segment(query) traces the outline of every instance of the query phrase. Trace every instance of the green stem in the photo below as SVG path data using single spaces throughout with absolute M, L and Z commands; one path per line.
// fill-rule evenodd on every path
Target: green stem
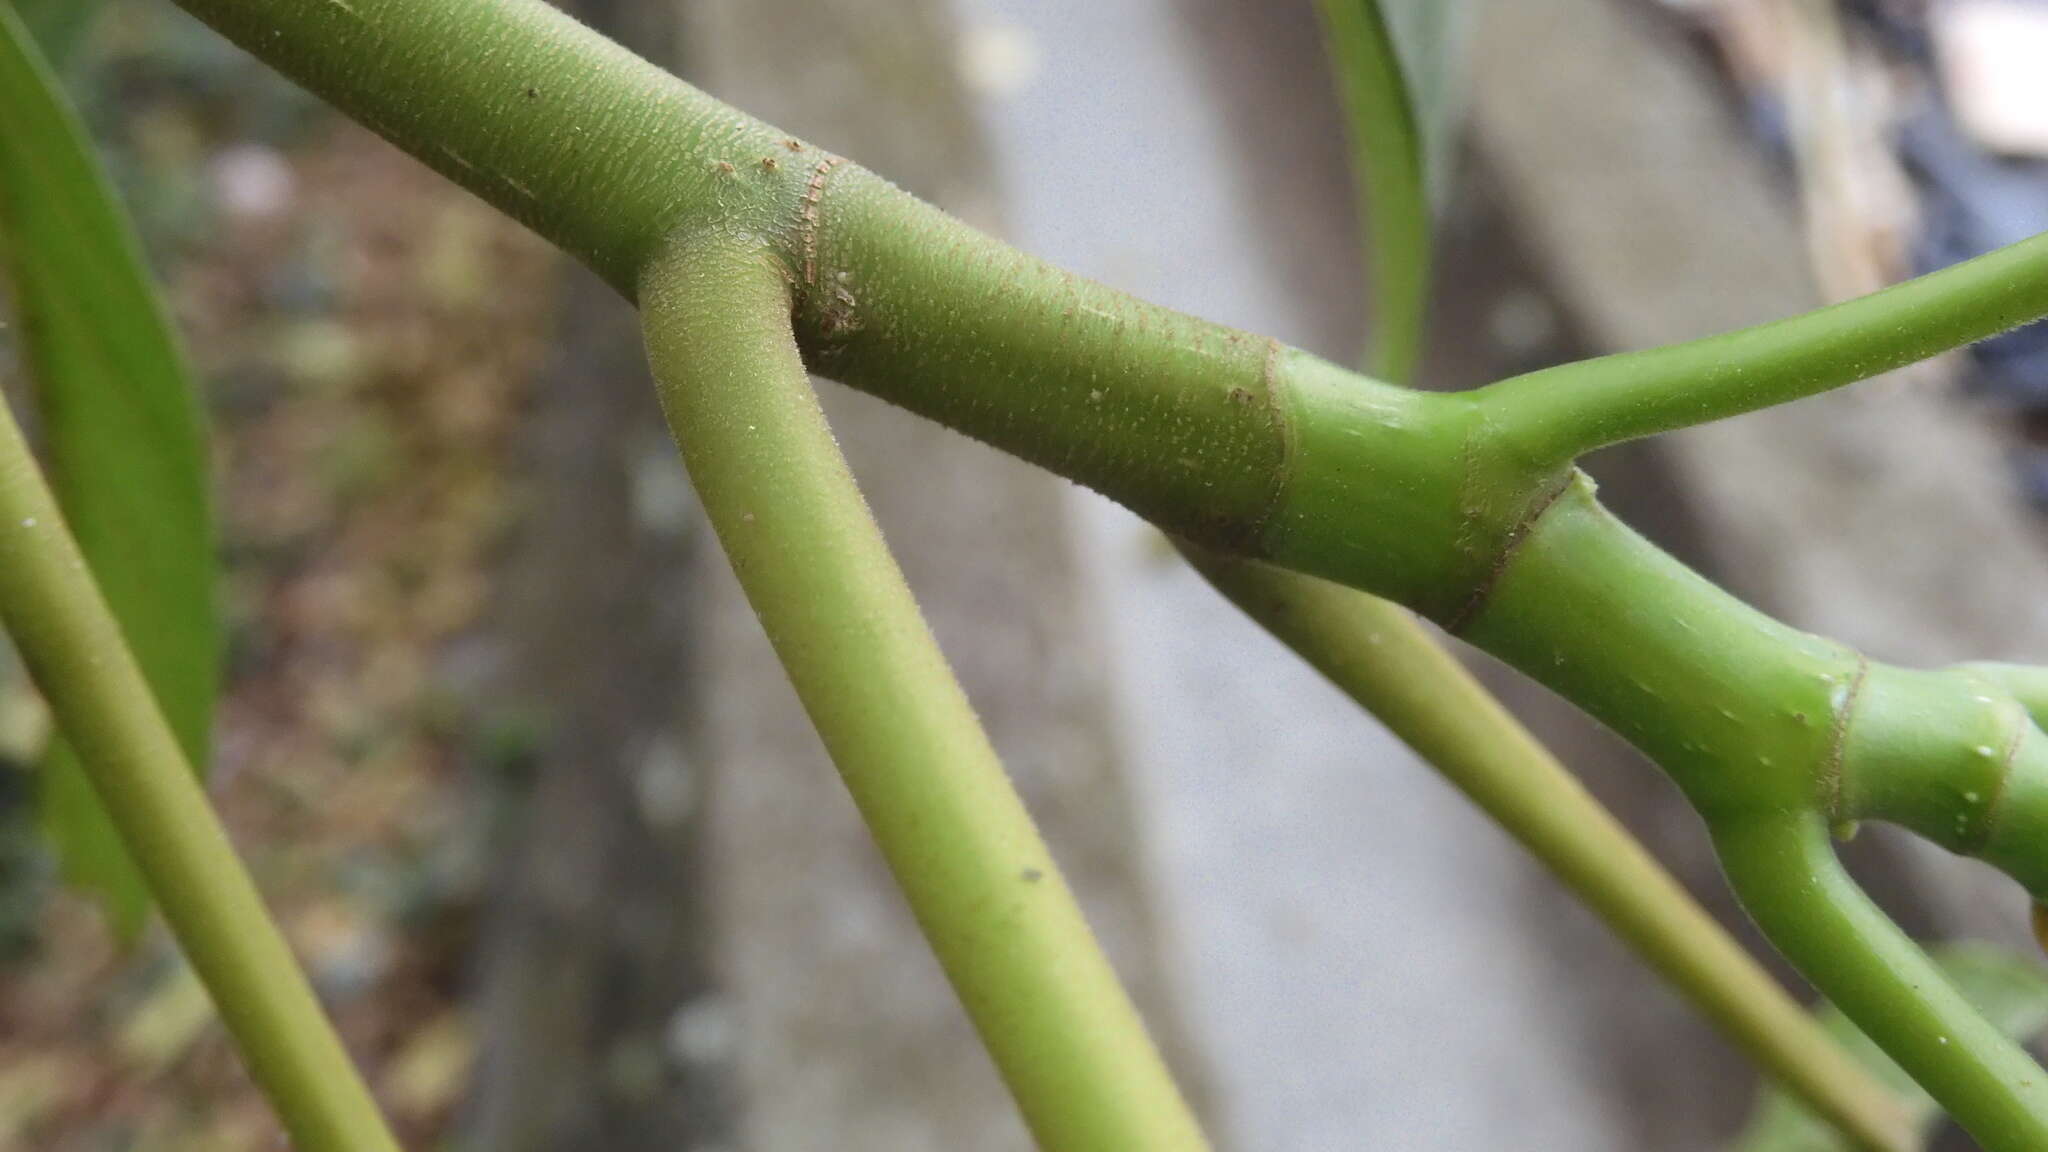
M 1588 446 L 1812 393 L 2048 314 L 2042 238 L 1833 309 L 1631 360 L 1597 361 L 1544 378 L 1577 396 L 1567 405 L 1531 376 L 1470 395 L 1425 395 L 1373 381 L 1276 343 L 1144 304 L 1049 267 L 947 218 L 858 168 L 791 140 L 664 75 L 534 0 L 361 0 L 283 5 L 273 0 L 179 0 L 234 39 L 589 261 L 629 296 L 663 238 L 683 228 L 748 231 L 769 247 L 794 291 L 794 333 L 809 365 L 1109 494 L 1175 534 L 1383 595 L 1457 628 L 1609 723 L 1668 769 L 1712 821 L 1742 812 L 1829 811 L 1838 782 L 1857 773 L 1831 732 L 1864 662 L 1852 651 L 1779 625 L 1736 602 L 1605 516 L 1566 461 Z M 1981 1099 L 1942 1100 L 1969 1127 Z M 1860 1025 L 1875 1001 L 1843 1000 Z M 1801 964 L 1826 965 L 1824 950 L 1803 949 Z M 1957 741 L 1930 718 L 1925 739 Z
M 1913 1147 L 1909 1118 L 1891 1094 L 1859 1068 L 1583 787 L 1497 701 L 1402 608 L 1338 585 L 1259 564 L 1190 550 L 1191 563 L 1235 603 L 1372 713 L 1552 871 L 1646 961 L 1765 1069 L 1861 1147 L 1902 1152 Z
M 1522 450 L 1510 391 L 1427 396 L 1377 383 L 1275 342 L 1149 305 L 1044 264 L 946 217 L 867 172 L 787 137 L 640 61 L 537 0 L 378 0 L 280 5 L 271 0 L 179 0 L 240 43 L 592 264 L 629 296 L 659 241 L 679 228 L 742 227 L 769 242 L 795 281 L 797 338 L 811 367 L 1107 493 L 1176 535 L 1362 587 L 1444 621 L 1457 620 L 1491 580 L 1509 542 L 1566 477 L 1562 460 Z M 2032 242 L 1868 299 L 1757 331 L 1783 372 L 1794 355 L 1823 357 L 1838 380 L 1856 364 L 1876 371 L 2048 310 L 2030 290 L 2005 301 L 1983 284 L 2000 269 L 2030 268 L 2043 249 Z M 1838 348 L 1843 316 L 1884 345 L 1875 360 Z M 1837 333 L 1834 342 L 1801 337 L 1818 329 Z
M 1843 725 L 1840 764 L 1824 813 L 1834 821 L 1885 820 L 1905 825 L 1953 852 L 1978 858 L 2010 874 L 2038 897 L 2048 892 L 2048 797 L 2048 743 L 2021 700 L 1980 666 L 1924 671 L 1872 665 L 1865 670 Z
M 1818 988 L 1951 1113 L 1963 1121 L 1971 1136 L 1988 1152 L 2035 1152 L 2048 1146 L 2048 1074 L 1967 1003 L 1936 966 L 1854 884 L 1835 857 L 1823 817 L 1789 810 L 1768 817 L 1714 824 L 1713 831 L 1729 879 L 1760 926 L 1797 966 L 1811 974 Z
M 215 557 L 206 420 L 169 316 L 148 271 L 140 242 L 95 155 L 87 128 L 64 98 L 60 80 L 8 3 L 0 0 L 0 108 L 6 108 L 7 129 L 0 133 L 0 277 L 11 291 L 19 355 L 41 423 L 39 445 L 49 482 L 91 570 L 189 763 L 205 770 L 218 682 L 219 640 L 215 611 Z M 62 732 L 42 760 L 38 789 L 42 822 L 67 878 L 97 896 L 118 938 L 131 942 L 147 920 L 147 886 L 122 847 Z M 43 35 L 82 29 L 93 2 L 39 4 Z
M 783 229 L 810 176 L 806 161 L 781 151 L 784 134 L 697 91 L 541 0 L 179 0 L 184 8 L 425 162 L 588 263 L 625 295 L 635 292 L 639 271 L 667 237 L 685 226 L 717 223 L 761 229 Z
M 1042 1147 L 1074 1151 L 1201 1150 L 1205 1142 L 930 634 L 838 450 L 810 388 L 789 321 L 789 284 L 767 248 L 723 230 L 685 243 L 651 266 L 641 289 L 649 349 L 665 412 L 700 498 L 745 592 L 921 926 Z
M 2048 743 L 2004 682 L 1976 666 L 1921 672 L 1878 663 L 1843 645 L 1787 627 L 1747 606 L 1641 539 L 1593 500 L 1590 480 L 1579 478 L 1551 504 L 1520 540 L 1484 603 L 1464 625 L 1463 637 L 1550 685 L 1653 757 L 1709 819 L 1805 808 L 1834 821 L 1874 819 L 1896 822 L 1957 852 L 1980 857 L 2016 878 L 2038 899 L 2048 896 Z
M 2001 684 L 2016 697 L 2027 710 L 2037 725 L 2048 725 L 2048 668 L 2013 664 L 1986 662 L 1973 666 Z
M 1453 656 L 1446 653 L 1412 614 L 1392 603 L 1339 585 L 1183 544 L 1182 551 L 1211 583 L 1376 717 L 1551 870 L 1652 967 L 1777 1079 L 1861 1148 L 1903 1151 L 1911 1145 L 1910 1119 L 1889 1092 L 1856 1065 Z M 1360 208 L 1381 322 L 1374 327 L 1374 363 L 1383 379 L 1409 383 L 1423 342 L 1430 232 L 1422 150 L 1399 60 L 1378 5 L 1370 0 L 1323 0 L 1324 32 L 1351 126 L 1352 170 L 1366 195 Z
M 0 615 L 47 700 L 193 968 L 204 983 L 257 1083 L 273 1103 L 301 1152 L 395 1152 L 398 1148 L 215 816 L 88 571 L 11 415 L 0 410 Z
M 1491 385 L 1480 393 L 1496 420 L 1513 429 L 1514 439 L 1540 458 L 1563 462 L 1599 447 L 1781 404 L 1871 377 L 2036 320 L 2048 312 L 2048 233 L 1882 290 L 1806 314 L 1685 343 L 1548 368 Z
M 1975 1015 L 1918 950 L 1842 877 L 1823 833 L 1832 816 L 1919 820 L 1909 826 L 1939 839 L 1950 836 L 1958 810 L 1926 802 L 1938 789 L 1885 787 L 1880 780 L 1934 750 L 1971 754 L 2018 709 L 1980 676 L 1968 672 L 1912 673 L 1875 664 L 1851 650 L 1770 621 L 1647 544 L 1592 500 L 1590 481 L 1579 479 L 1531 526 L 1468 632 L 1471 639 L 1566 694 L 1653 757 L 1679 783 L 1713 830 L 1735 889 L 1774 945 L 1986 1146 L 2033 1147 L 2001 1137 L 2025 1116 L 2025 1131 L 2048 1129 L 2044 1076 L 2020 1049 Z M 2038 876 L 2043 841 L 1995 829 L 2041 829 L 2048 789 L 2010 789 L 1979 846 L 2025 881 Z M 1946 786 L 1960 805 L 1970 778 Z
M 1430 264 L 1431 222 L 1422 134 L 1391 34 L 1376 0 L 1318 0 L 1318 9 L 1345 120 L 1359 202 L 1357 217 L 1369 235 L 1365 253 L 1375 314 L 1368 369 L 1381 379 L 1403 383 L 1414 378 L 1425 328 Z

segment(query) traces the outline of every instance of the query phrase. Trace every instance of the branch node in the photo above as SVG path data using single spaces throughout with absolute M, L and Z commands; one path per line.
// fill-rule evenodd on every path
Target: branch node
M 1832 820 L 1843 820 L 1842 805 L 1844 766 L 1849 726 L 1855 709 L 1860 701 L 1872 665 L 1867 655 L 1858 650 L 1856 654 L 1856 666 L 1848 685 L 1834 705 L 1827 750 L 1822 762 L 1819 780 L 1821 809 Z
M 1266 414 L 1267 422 L 1275 441 L 1277 457 L 1268 491 L 1257 510 L 1244 526 L 1243 537 L 1247 547 L 1256 552 L 1264 552 L 1266 531 L 1276 511 L 1284 501 L 1286 491 L 1291 480 L 1297 454 L 1293 419 L 1288 410 L 1280 377 L 1284 346 L 1279 340 L 1269 338 L 1261 363 L 1256 400 Z
M 2034 726 L 2030 718 L 2018 702 L 2008 700 L 2001 703 L 2001 709 L 2016 713 L 2016 722 L 2011 725 L 2012 733 L 2001 752 L 1997 770 L 1983 799 L 1976 830 L 1965 845 L 1964 854 L 1978 857 L 1990 843 L 1998 826 L 2002 808 L 2008 795 L 2018 755 L 2028 733 Z
M 827 152 L 814 166 L 799 207 L 798 220 L 799 242 L 803 258 L 802 279 L 807 290 L 817 289 L 817 254 L 821 217 L 820 203 L 830 175 L 843 162 L 843 158 Z
M 1569 491 L 1582 474 L 1575 470 L 1568 470 L 1560 482 L 1537 502 L 1505 538 L 1492 564 L 1475 587 L 1464 605 L 1442 625 L 1450 635 L 1459 635 L 1482 612 L 1514 556 L 1545 514 Z

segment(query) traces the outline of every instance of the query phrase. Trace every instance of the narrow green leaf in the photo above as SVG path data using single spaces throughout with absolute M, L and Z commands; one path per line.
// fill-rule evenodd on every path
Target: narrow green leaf
M 1475 10 L 1468 0 L 1377 0 L 1406 86 L 1408 111 L 1416 125 L 1415 136 L 1420 149 L 1425 194 L 1432 205 L 1441 205 L 1447 195 L 1456 156 L 1457 132 L 1464 105 L 1465 44 Z
M 1929 950 L 1934 960 L 1970 1003 L 2003 1032 L 2017 1040 L 2031 1039 L 2048 1026 L 2048 972 L 2036 958 L 2020 957 L 1985 945 L 1957 945 Z M 1853 1152 L 1853 1145 L 1777 1087 L 1766 1087 L 1747 1127 L 1730 1152 Z M 1822 1025 L 1899 1098 L 1910 1113 L 1923 1145 L 1930 1139 L 1940 1113 L 1934 1101 L 1902 1070 L 1830 1004 L 1815 1012 Z
M 99 0 L 0 0 L 0 5 L 12 2 L 52 68 L 62 69 L 84 39 L 101 7 Z
M 36 390 L 47 468 L 65 517 L 184 750 L 194 765 L 206 764 L 217 674 L 209 474 L 203 418 L 179 348 L 131 228 L 90 148 L 89 139 L 15 9 L 0 3 L 0 105 L 7 119 L 0 135 L 0 263 L 11 284 L 20 327 L 18 346 Z M 123 936 L 133 936 L 147 913 L 147 893 L 67 745 L 60 738 L 44 767 L 44 819 L 70 877 L 98 893 Z
M 1319 0 L 1326 44 L 1347 127 L 1367 253 L 1374 310 L 1374 337 L 1368 361 L 1372 373 L 1391 382 L 1409 383 L 1420 357 L 1430 277 L 1432 206 L 1443 198 L 1452 162 L 1462 74 L 1462 43 L 1470 12 L 1461 0 Z

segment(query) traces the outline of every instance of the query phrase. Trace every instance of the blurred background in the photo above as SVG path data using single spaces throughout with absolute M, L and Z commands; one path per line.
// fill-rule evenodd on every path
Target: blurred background
M 68 78 L 136 215 L 209 393 L 231 638 L 212 789 L 233 833 L 410 1148 L 906 1152 L 1025 1149 L 1028 1143 L 730 581 L 658 420 L 629 312 L 592 278 L 474 200 L 245 58 L 161 0 L 110 0 Z M 1152 531 L 1099 498 L 831 384 L 826 404 L 935 628 L 1160 1040 L 1226 1149 L 1718 1149 L 1738 1129 L 1756 1085 L 1743 1062 L 1461 798 L 1181 568 Z M 1685 338 L 1814 307 L 2048 228 L 2048 3 L 2028 0 L 1467 0 L 1462 150 L 1443 220 L 1428 386 L 1456 389 L 1569 358 Z M 573 12 L 700 85 L 1065 266 L 1164 303 L 1351 360 L 1368 329 L 1341 128 L 1308 0 L 576 0 Z M 1777 615 L 1903 662 L 2048 657 L 2048 339 L 2038 329 L 1847 391 L 1596 458 L 1609 499 L 1653 538 Z M 124 954 L 86 901 L 60 887 L 32 823 L 37 705 L 15 674 L 0 710 L 0 1150 L 254 1152 L 282 1141 L 160 924 Z M 1540 691 L 1489 668 L 1490 680 L 1715 911 L 1737 925 L 1695 818 L 1653 769 Z M 1848 847 L 1856 871 L 1916 935 L 2025 942 L 2023 895 L 1984 870 L 1874 828 Z

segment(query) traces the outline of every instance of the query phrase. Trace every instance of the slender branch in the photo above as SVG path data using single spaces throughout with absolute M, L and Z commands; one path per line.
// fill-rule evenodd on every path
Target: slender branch
M 1539 458 L 1563 462 L 1600 447 L 1769 407 L 1834 389 L 2021 326 L 2048 314 L 2048 233 L 1891 287 L 1806 314 L 1685 343 L 1548 368 L 1490 385 L 1479 394 L 1496 421 L 1511 429 L 1514 440 Z
M 790 327 L 788 285 L 766 248 L 721 231 L 681 245 L 651 267 L 641 289 L 650 355 L 667 417 L 701 499 L 743 588 L 920 924 L 1041 1145 L 1075 1152 L 1207 1147 L 921 617 L 817 406 Z
M 1988 1152 L 2035 1152 L 2048 1146 L 2048 1078 L 2029 1056 L 1971 1007 L 1934 964 L 1854 884 L 1835 857 L 1823 817 L 1787 811 L 1774 817 L 1716 823 L 1713 830 L 1727 875 L 1747 908 L 1773 940 L 1858 1027 L 1968 1128 L 1972 1137 Z
M 0 613 L 21 654 L 192 966 L 211 996 L 253 1076 L 277 1110 L 301 1152 L 397 1152 L 397 1146 L 240 862 L 152 695 L 11 415 L 0 405 Z
M 1391 33 L 1376 0 L 1319 0 L 1317 5 L 1345 120 L 1359 202 L 1357 216 L 1369 238 L 1365 246 L 1374 311 L 1369 370 L 1383 380 L 1405 383 L 1413 378 L 1420 355 L 1428 296 L 1431 234 L 1425 151 L 1420 126 Z
M 11 291 L 19 355 L 39 417 L 42 460 L 69 527 L 189 763 L 204 773 L 218 682 L 219 643 L 206 422 L 171 321 L 147 270 L 140 243 L 92 149 L 88 129 L 63 97 L 60 78 L 38 49 L 38 36 L 76 39 L 93 4 L 64 0 L 26 10 L 33 36 L 9 3 L 0 3 L 0 100 L 9 124 L 0 135 L 0 277 Z M 147 888 L 100 807 L 73 748 L 59 733 L 42 759 L 38 787 L 41 822 L 67 878 L 96 895 L 118 938 L 131 942 L 147 921 Z
M 1893 1096 L 1854 1063 L 1539 742 L 1401 608 L 1335 584 L 1250 562 L 1192 550 L 1187 553 L 1198 570 L 1235 603 L 1372 713 L 1552 871 L 1651 966 L 1773 1076 L 1863 1148 L 1903 1151 L 1914 1147 L 1909 1119 Z

